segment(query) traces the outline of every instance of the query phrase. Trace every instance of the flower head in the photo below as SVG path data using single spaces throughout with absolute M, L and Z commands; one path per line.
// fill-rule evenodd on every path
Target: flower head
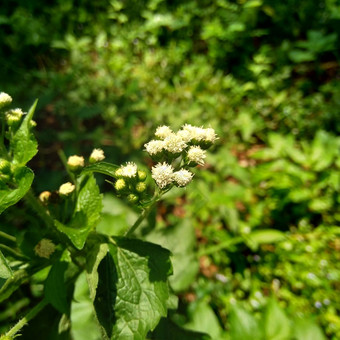
M 216 141 L 217 137 L 217 136 L 214 129 L 212 128 L 205 128 L 207 129 L 203 129 L 205 130 L 205 134 L 203 140 L 210 143 L 214 143 Z
M 69 157 L 67 163 L 71 171 L 76 171 L 83 167 L 84 167 L 84 157 L 75 155 Z
M 131 178 L 136 177 L 137 173 L 137 165 L 135 163 L 131 162 L 127 162 L 126 165 L 121 167 L 121 176 L 124 177 Z
M 105 159 L 104 151 L 101 149 L 94 149 L 91 154 L 89 159 L 90 163 L 95 163 L 101 161 Z
M 151 141 L 145 144 L 146 151 L 150 154 L 150 156 L 156 155 L 162 152 L 164 148 L 164 141 L 156 140 L 151 140 Z
M 114 186 L 117 191 L 121 191 L 125 189 L 126 187 L 126 183 L 124 179 L 121 178 L 116 181 Z
M 172 133 L 165 138 L 164 143 L 164 147 L 168 152 L 176 154 L 181 153 L 187 146 L 186 142 L 180 136 L 176 134 Z
M 17 109 L 13 109 L 6 112 L 6 119 L 8 124 L 11 125 L 16 123 L 20 121 L 22 117 L 25 113 L 19 108 L 15 108 Z
M 168 185 L 172 183 L 173 179 L 173 167 L 165 162 L 161 163 L 159 163 L 152 167 L 152 177 L 155 181 L 158 186 L 162 189 L 166 187 Z
M 181 170 L 174 172 L 173 177 L 174 180 L 178 186 L 183 187 L 190 183 L 193 177 L 193 173 L 185 169 L 181 169 Z
M 43 239 L 35 246 L 34 250 L 37 256 L 41 257 L 46 258 L 48 259 L 55 250 L 55 246 L 53 242 L 51 240 L 47 239 Z
M 62 184 L 59 189 L 59 194 L 63 196 L 67 196 L 73 192 L 75 188 L 75 187 L 72 183 L 68 182 L 63 184 Z
M 155 136 L 161 139 L 164 139 L 172 133 L 174 132 L 167 126 L 163 125 L 164 126 L 160 126 L 156 129 Z
M 43 203 L 47 203 L 52 194 L 50 194 L 52 193 L 48 191 L 45 191 L 41 192 L 39 196 L 39 200 Z
M 187 154 L 187 158 L 188 158 L 190 162 L 196 163 L 200 165 L 204 165 L 204 158 L 206 157 L 205 150 L 201 149 L 201 147 L 199 146 L 191 146 L 188 151 Z
M 6 93 L 5 92 L 1 92 L 0 95 L 0 109 L 8 105 L 12 102 L 12 97 Z

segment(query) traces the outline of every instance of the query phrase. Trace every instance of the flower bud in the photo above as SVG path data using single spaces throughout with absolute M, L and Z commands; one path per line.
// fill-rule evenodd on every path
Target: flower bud
M 24 113 L 20 108 L 15 108 L 17 109 L 13 109 L 6 112 L 6 120 L 8 125 L 15 128 L 16 127 L 18 126 L 21 120 Z
M 55 246 L 53 242 L 51 240 L 47 239 L 43 239 L 35 246 L 34 250 L 36 255 L 40 257 L 46 258 L 48 259 L 55 250 Z
M 129 194 L 127 197 L 127 198 L 130 203 L 137 203 L 139 199 L 139 197 L 137 195 L 133 194 Z
M 127 162 L 126 165 L 121 167 L 121 176 L 125 178 L 132 178 L 136 177 L 137 173 L 137 166 L 135 163 L 131 162 Z
M 175 184 L 180 187 L 183 187 L 190 183 L 193 177 L 193 173 L 185 169 L 181 169 L 180 171 L 174 172 L 173 177 Z
M 67 196 L 69 195 L 74 191 L 75 187 L 72 183 L 68 182 L 63 184 L 62 184 L 59 189 L 59 195 L 62 196 Z
M 36 121 L 32 120 L 30 122 L 30 127 L 33 128 L 37 126 L 37 125 Z
M 81 156 L 74 155 L 69 157 L 67 163 L 71 171 L 76 172 L 80 170 L 84 167 L 84 158 Z
M 6 93 L 2 92 L 0 94 L 0 109 L 1 109 L 6 106 L 10 104 L 12 101 L 12 97 Z
M 117 178 L 121 178 L 122 176 L 122 170 L 123 169 L 119 168 L 115 171 L 115 177 Z
M 11 167 L 11 166 L 10 162 L 4 159 L 0 159 L 0 172 L 4 173 L 2 174 L 6 174 L 10 173 Z
M 126 188 L 126 183 L 124 179 L 121 178 L 117 180 L 114 185 L 115 189 L 119 192 L 125 190 Z
M 165 162 L 163 163 L 159 163 L 152 167 L 152 177 L 155 181 L 158 186 L 162 189 L 166 188 L 168 185 L 172 183 L 173 179 L 173 167 Z
M 168 136 L 174 132 L 167 126 L 163 125 L 164 126 L 160 126 L 156 129 L 155 136 L 163 140 Z
M 145 191 L 147 186 L 146 187 L 146 183 L 144 182 L 138 182 L 136 185 L 135 190 L 139 193 L 141 193 Z
M 45 204 L 48 203 L 49 200 L 52 194 L 50 193 L 52 192 L 46 191 L 42 191 L 44 192 L 40 193 L 39 198 L 40 201 Z
M 144 182 L 145 181 L 147 177 L 147 173 L 145 171 L 141 170 L 140 169 L 137 173 L 139 181 L 140 181 Z
M 199 146 L 191 146 L 188 151 L 187 153 L 187 157 L 189 161 L 189 165 L 192 166 L 194 166 L 198 164 L 200 165 L 204 165 L 204 160 L 206 156 L 205 154 L 206 152 Z
M 104 153 L 102 149 L 94 149 L 91 154 L 89 160 L 91 164 L 104 160 L 105 158 L 105 157 Z

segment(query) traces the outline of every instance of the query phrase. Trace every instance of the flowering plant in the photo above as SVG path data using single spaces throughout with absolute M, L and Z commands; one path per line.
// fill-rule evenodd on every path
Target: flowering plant
M 0 257 L 1 271 L 0 302 L 5 302 L 27 281 L 38 275 L 45 275 L 43 292 L 37 305 L 16 324 L 3 335 L 0 339 L 11 339 L 20 333 L 22 327 L 48 305 L 52 306 L 59 316 L 59 334 L 72 330 L 71 317 L 71 304 L 75 283 L 81 275 L 85 273 L 96 319 L 103 339 L 145 339 L 155 328 L 162 317 L 166 317 L 168 306 L 173 306 L 175 301 L 168 284 L 168 277 L 172 274 L 171 255 L 170 251 L 156 244 L 144 241 L 135 235 L 136 230 L 165 193 L 175 187 L 186 187 L 193 179 L 192 167 L 204 165 L 207 149 L 218 139 L 213 129 L 185 125 L 176 133 L 166 126 L 157 127 L 155 139 L 145 144 L 145 149 L 155 162 L 150 175 L 135 163 L 129 162 L 120 166 L 102 161 L 106 158 L 102 149 L 94 149 L 87 161 L 83 156 L 74 155 L 63 159 L 70 179 L 54 192 L 44 191 L 37 198 L 30 188 L 34 177 L 33 171 L 25 165 L 37 152 L 37 143 L 32 132 L 35 123 L 32 119 L 37 102 L 36 101 L 27 114 L 18 109 L 7 109 L 12 100 L 8 94 L 0 93 L 0 102 L 2 133 L 0 143 L 1 152 L 0 167 L 0 213 L 23 198 L 39 217 L 39 223 L 35 230 L 30 230 L 21 237 L 18 231 L 9 232 L 0 231 L 1 245 Z M 141 214 L 134 224 L 121 235 L 107 235 L 96 232 L 96 225 L 101 217 L 102 197 L 93 173 L 100 173 L 109 177 L 116 195 L 141 209 Z M 24 241 L 29 232 L 34 234 L 36 242 Z

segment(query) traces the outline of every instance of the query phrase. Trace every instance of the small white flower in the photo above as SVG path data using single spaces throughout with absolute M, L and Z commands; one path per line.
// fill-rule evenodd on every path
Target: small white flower
M 101 149 L 94 149 L 91 154 L 89 159 L 91 163 L 95 163 L 101 161 L 105 159 L 104 151 Z
M 63 184 L 62 184 L 59 189 L 59 194 L 65 196 L 67 196 L 74 191 L 75 187 L 72 183 L 68 182 Z
M 0 94 L 0 108 L 4 107 L 12 102 L 12 97 L 6 93 L 2 92 Z
M 39 200 L 43 203 L 49 202 L 48 201 L 51 196 L 51 192 L 47 191 L 42 191 L 44 192 L 40 193 L 39 198 Z
M 168 151 L 175 154 L 180 153 L 184 150 L 187 146 L 186 142 L 178 135 L 177 135 L 173 133 L 171 134 L 165 138 L 164 143 L 164 148 Z
M 156 129 L 155 136 L 161 139 L 164 139 L 172 133 L 174 132 L 167 126 L 163 125 L 164 126 L 160 126 Z
M 67 163 L 71 171 L 75 171 L 80 169 L 80 168 L 84 167 L 84 157 L 75 155 L 69 157 Z
M 214 129 L 212 128 L 203 129 L 205 130 L 205 132 L 204 141 L 214 143 L 216 141 L 217 137 L 217 136 Z
M 174 172 L 173 177 L 174 180 L 178 185 L 179 186 L 183 187 L 190 183 L 193 177 L 193 173 L 185 169 L 181 169 L 180 171 Z
M 199 127 L 193 126 L 189 124 L 185 124 L 182 128 L 183 130 L 188 132 L 190 136 L 190 140 L 194 140 L 199 141 L 203 140 L 205 135 L 205 129 L 204 129 L 201 127 Z
M 205 151 L 206 150 L 202 150 L 200 146 L 191 146 L 188 151 L 187 156 L 189 160 L 190 161 L 196 163 L 200 165 L 204 165 L 204 160 L 206 156 Z
M 186 143 L 190 142 L 190 141 L 192 138 L 192 134 L 187 130 L 179 130 L 177 133 L 177 135 L 181 137 L 183 141 L 187 142 Z
M 156 183 L 161 189 L 165 187 L 173 182 L 173 167 L 165 162 L 163 163 L 159 163 L 152 167 L 152 177 L 155 181 Z
M 152 156 L 153 155 L 155 155 L 163 151 L 164 147 L 164 141 L 155 140 L 151 140 L 150 142 L 145 144 L 146 151 Z
M 127 162 L 126 165 L 121 167 L 121 175 L 122 177 L 126 177 L 131 178 L 136 177 L 137 173 L 137 165 L 135 163 L 131 162 Z

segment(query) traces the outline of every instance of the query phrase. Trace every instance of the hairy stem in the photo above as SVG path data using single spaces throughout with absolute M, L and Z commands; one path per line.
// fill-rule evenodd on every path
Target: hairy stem
M 44 308 L 48 303 L 46 299 L 44 299 L 36 305 L 33 309 L 29 311 L 27 315 L 25 316 L 15 325 L 6 333 L 6 336 L 12 337 L 16 335 L 20 330 Z

